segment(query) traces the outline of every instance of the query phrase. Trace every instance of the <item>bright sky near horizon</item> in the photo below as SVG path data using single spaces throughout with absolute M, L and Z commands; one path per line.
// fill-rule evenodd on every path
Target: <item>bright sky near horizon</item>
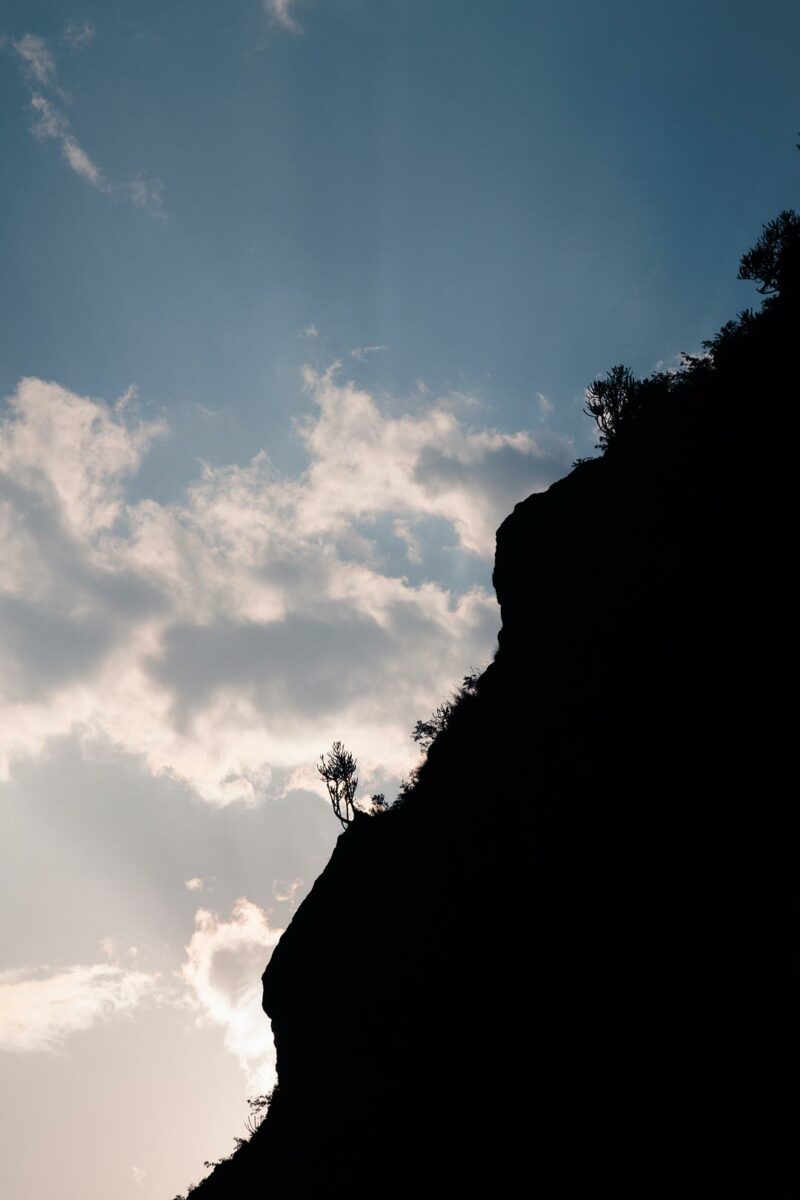
M 595 443 L 582 389 L 620 360 L 641 374 L 673 365 L 756 296 L 735 278 L 739 256 L 780 208 L 798 206 L 798 7 L 787 0 L 674 0 L 669 4 L 581 0 L 190 0 L 6 0 L 0 13 L 0 235 L 4 267 L 0 288 L 0 832 L 4 925 L 0 947 L 0 1194 L 14 1200 L 84 1200 L 170 1199 L 243 1134 L 247 1096 L 268 1088 L 274 1067 L 258 983 L 273 944 L 326 861 L 339 830 L 314 772 L 318 756 L 338 737 L 359 757 L 363 792 L 393 792 L 417 758 L 409 729 L 493 653 L 499 618 L 490 583 L 495 528 L 516 502 L 560 476 Z

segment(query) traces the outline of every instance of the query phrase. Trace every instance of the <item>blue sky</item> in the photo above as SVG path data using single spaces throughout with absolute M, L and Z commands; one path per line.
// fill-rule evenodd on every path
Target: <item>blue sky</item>
M 14 1152 L 0 1167 L 14 1200 L 39 1198 L 57 1167 L 70 1197 L 174 1195 L 241 1132 L 247 1093 L 268 1085 L 272 1064 L 251 979 L 328 856 L 337 832 L 313 766 L 337 736 L 357 753 L 366 790 L 392 791 L 416 759 L 409 731 L 464 673 L 490 660 L 500 617 L 489 588 L 495 527 L 516 501 L 563 474 L 596 440 L 582 408 L 584 386 L 620 360 L 642 373 L 671 366 L 756 296 L 735 278 L 739 256 L 778 209 L 797 205 L 798 12 L 789 2 L 621 3 L 424 0 L 117 0 L 97 3 L 6 1 L 0 21 L 0 246 L 0 534 L 5 560 L 0 612 L 0 844 L 11 848 L 0 879 L 4 911 L 18 913 L 0 947 L 0 1070 L 9 1071 Z M 51 1160 L 42 1156 L 41 1094 L 68 1097 Z M 78 1155 L 82 1128 L 127 1105 L 128 1120 L 109 1123 L 93 1166 Z
M 363 344 L 391 346 L 371 367 L 371 382 L 403 393 L 420 377 L 435 391 L 464 386 L 480 393 L 509 425 L 529 420 L 535 391 L 552 396 L 570 433 L 582 428 L 576 397 L 593 375 L 621 358 L 643 371 L 711 331 L 744 300 L 734 278 L 738 255 L 770 213 L 793 197 L 798 169 L 792 155 L 796 121 L 795 16 L 792 4 L 501 4 L 311 2 L 296 9 L 302 35 L 266 24 L 255 2 L 85 5 L 97 35 L 83 50 L 70 52 L 61 39 L 76 6 L 49 1 L 6 6 L 6 37 L 35 32 L 52 46 L 76 137 L 117 186 L 141 172 L 163 183 L 164 221 L 69 179 L 55 147 L 30 137 L 27 92 L 8 52 L 1 80 L 5 151 L 2 168 L 4 290 L 1 328 L 4 393 L 25 373 L 54 378 L 85 395 L 116 396 L 134 380 L 152 405 L 166 405 L 185 449 L 229 462 L 267 444 L 291 455 L 289 416 L 297 410 L 298 333 L 312 323 L 331 358 Z M 196 415 L 197 404 L 225 412 L 210 431 Z

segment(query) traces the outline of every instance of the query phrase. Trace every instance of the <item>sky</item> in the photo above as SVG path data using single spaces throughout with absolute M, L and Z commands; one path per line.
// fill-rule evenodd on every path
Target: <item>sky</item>
M 336 738 L 358 756 L 362 799 L 379 790 L 391 798 L 418 758 L 410 732 L 467 674 L 492 660 L 500 616 L 490 585 L 495 529 L 517 501 L 547 486 L 595 448 L 583 389 L 618 361 L 640 374 L 671 368 L 757 296 L 735 277 L 739 257 L 778 210 L 798 204 L 798 8 L 782 0 L 675 0 L 670 4 L 557 0 L 190 0 L 6 0 L 0 11 L 0 544 L 0 899 L 5 918 L 0 939 L 0 1192 L 12 1200 L 38 1200 L 57 1185 L 63 1200 L 172 1200 L 243 1135 L 247 1102 L 275 1081 L 270 1029 L 260 1009 L 260 976 L 278 937 L 327 860 L 339 831 L 314 765 Z

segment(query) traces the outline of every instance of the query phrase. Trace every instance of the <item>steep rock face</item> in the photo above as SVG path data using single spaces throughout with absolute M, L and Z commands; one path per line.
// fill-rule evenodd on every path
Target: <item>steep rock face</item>
M 779 309 L 766 320 L 759 336 L 682 395 L 652 409 L 611 453 L 578 466 L 565 480 L 519 504 L 498 532 L 495 580 L 503 622 L 496 659 L 433 746 L 409 799 L 382 816 L 356 818 L 277 947 L 264 977 L 264 1004 L 275 1030 L 280 1085 L 262 1129 L 198 1190 L 202 1197 L 379 1190 L 394 1193 L 425 1185 L 506 1194 L 521 1176 L 543 1195 L 585 1195 L 602 1185 L 629 1196 L 704 1192 L 766 1184 L 777 1168 L 781 1111 L 771 1090 L 774 1064 L 786 1055 L 777 982 L 790 958 L 784 920 L 792 890 L 779 853 L 790 829 L 771 751 L 777 720 L 763 688 L 778 614 L 764 524 L 768 511 L 749 420 L 754 395 L 776 396 L 790 359 L 796 312 Z

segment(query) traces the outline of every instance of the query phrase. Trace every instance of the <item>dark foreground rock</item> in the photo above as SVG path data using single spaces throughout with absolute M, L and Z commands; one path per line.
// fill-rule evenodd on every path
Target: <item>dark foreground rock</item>
M 795 1195 L 784 1156 L 791 1111 L 779 1088 L 793 1082 L 787 1017 L 792 976 L 794 879 L 793 786 L 783 777 L 789 733 L 782 684 L 792 684 L 785 584 L 789 559 L 788 490 L 768 484 L 795 366 L 797 307 L 777 301 L 676 392 L 653 404 L 614 448 L 518 506 L 498 532 L 495 582 L 503 616 L 498 655 L 434 744 L 409 798 L 381 816 L 356 818 L 278 945 L 264 977 L 264 1003 L 276 1036 L 280 1085 L 265 1122 L 251 1141 L 198 1188 L 199 1198 L 414 1192 L 418 1189 L 551 1196 Z

